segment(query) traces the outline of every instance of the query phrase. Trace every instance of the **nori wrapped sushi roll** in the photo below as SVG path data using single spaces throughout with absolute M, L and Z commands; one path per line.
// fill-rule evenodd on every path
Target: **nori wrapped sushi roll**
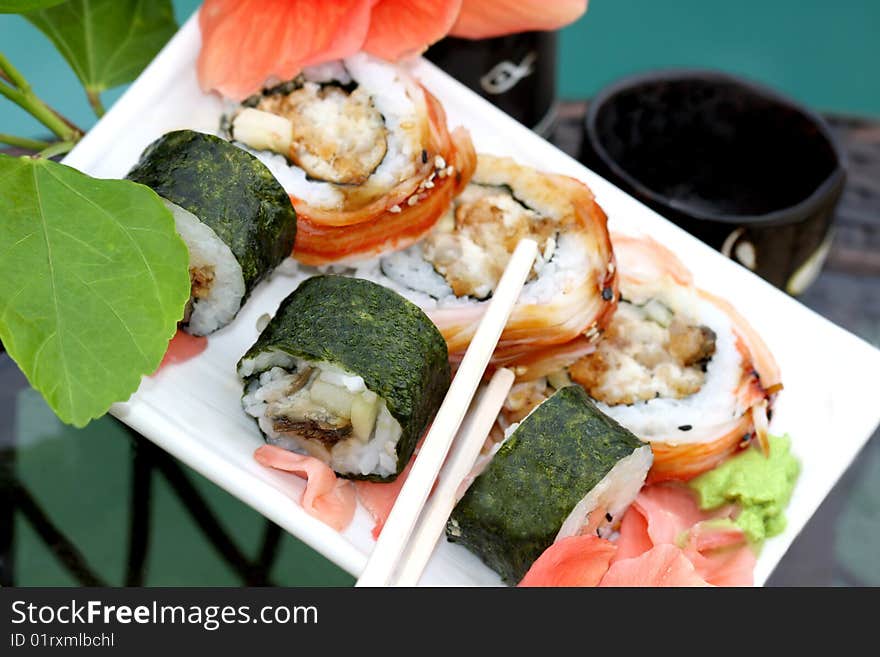
M 250 154 L 215 136 L 188 130 L 166 133 L 148 147 L 127 177 L 133 181 L 149 186 L 165 200 L 174 216 L 177 230 L 189 247 L 192 294 L 181 327 L 195 335 L 206 335 L 226 325 L 233 319 L 253 288 L 291 253 L 296 235 L 296 214 L 287 194 L 263 163 Z
M 318 276 L 306 280 L 282 302 L 275 316 L 237 366 L 244 383 L 243 405 L 247 413 L 256 418 L 267 442 L 294 451 L 306 453 L 321 459 L 342 476 L 390 482 L 402 471 L 446 394 L 451 378 L 446 344 L 437 328 L 419 308 L 396 293 L 369 281 L 339 276 Z
M 450 541 L 462 543 L 502 576 L 506 583 L 513 585 L 520 581 L 534 561 L 557 539 L 589 532 L 607 538 L 641 488 L 652 462 L 651 448 L 598 410 L 580 386 L 570 386 L 561 389 L 540 405 L 518 425 L 512 425 L 512 430 L 484 471 L 475 480 L 455 508 L 447 524 L 447 535 Z

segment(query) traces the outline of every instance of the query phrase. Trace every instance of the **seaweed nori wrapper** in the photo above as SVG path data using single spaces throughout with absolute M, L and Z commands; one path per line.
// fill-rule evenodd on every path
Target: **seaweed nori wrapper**
M 339 276 L 318 276 L 306 280 L 282 302 L 275 316 L 242 360 L 253 358 L 265 351 L 276 350 L 307 361 L 333 363 L 363 378 L 367 387 L 385 400 L 390 413 L 401 425 L 402 433 L 397 446 L 397 475 L 406 466 L 420 438 L 442 402 L 450 384 L 451 376 L 446 343 L 438 329 L 419 308 L 395 292 L 369 281 Z M 390 477 L 344 475 L 387 482 L 396 478 L 396 474 Z M 259 370 L 248 377 L 248 381 L 259 375 Z
M 249 153 L 218 137 L 189 130 L 166 133 L 148 147 L 127 177 L 131 180 L 148 186 L 161 196 L 190 212 L 214 231 L 221 240 L 229 246 L 242 269 L 247 294 L 292 252 L 296 233 L 296 214 L 288 194 L 263 163 Z
M 552 544 L 565 520 L 573 509 L 608 473 L 617 463 L 645 444 L 626 429 L 598 410 L 580 386 L 569 386 L 559 390 L 527 416 L 504 443 L 481 475 L 477 477 L 453 511 L 447 526 L 449 541 L 462 543 L 511 584 L 518 583 L 535 560 Z

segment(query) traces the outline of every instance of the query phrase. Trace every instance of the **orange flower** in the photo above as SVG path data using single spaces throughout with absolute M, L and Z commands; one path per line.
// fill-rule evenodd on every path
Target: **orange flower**
M 394 61 L 406 56 L 420 54 L 431 44 L 443 38 L 453 26 L 464 3 L 460 0 L 377 0 L 370 16 L 369 31 L 362 50 L 384 59 Z
M 360 50 L 391 61 L 420 53 L 447 34 L 469 38 L 481 38 L 531 30 L 552 30 L 572 22 L 586 10 L 588 0 L 379 0 L 205 0 L 199 16 L 203 44 L 197 61 L 200 84 L 206 91 L 215 90 L 233 99 L 242 99 L 257 91 L 271 80 L 292 79 L 303 67 L 348 56 Z
M 472 39 L 479 39 L 526 31 L 547 30 L 555 30 L 576 20 L 586 11 L 588 0 L 470 0 L 462 3 L 462 10 L 450 33 L 454 36 Z
M 322 0 L 206 0 L 199 13 L 202 43 L 197 65 L 200 84 L 205 91 L 214 90 L 234 99 L 242 99 L 257 91 L 270 79 L 286 80 L 292 78 L 305 66 L 348 56 L 360 49 L 369 28 L 371 0 L 336 0 L 329 2 Z

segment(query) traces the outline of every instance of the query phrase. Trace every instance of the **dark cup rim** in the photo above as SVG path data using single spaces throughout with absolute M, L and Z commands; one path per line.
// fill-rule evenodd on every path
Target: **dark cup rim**
M 772 225 L 795 223 L 814 212 L 841 187 L 845 178 L 845 161 L 843 152 L 825 120 L 817 113 L 774 90 L 762 84 L 736 75 L 714 70 L 693 68 L 674 68 L 646 72 L 625 77 L 603 88 L 590 102 L 585 121 L 586 135 L 591 147 L 605 166 L 640 195 L 658 205 L 699 220 L 721 223 L 747 225 L 751 224 Z M 806 197 L 797 203 L 762 214 L 735 214 L 715 213 L 694 207 L 684 202 L 677 202 L 649 188 L 622 168 L 610 155 L 599 138 L 596 123 L 599 112 L 608 101 L 619 93 L 648 83 L 678 80 L 697 80 L 720 81 L 737 85 L 782 106 L 801 114 L 813 124 L 828 143 L 835 157 L 835 166 L 825 179 Z

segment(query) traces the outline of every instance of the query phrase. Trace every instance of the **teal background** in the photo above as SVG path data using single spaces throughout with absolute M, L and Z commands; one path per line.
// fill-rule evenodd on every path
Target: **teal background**
M 667 67 L 691 67 L 712 68 L 745 75 L 767 84 L 819 110 L 880 116 L 880 1 L 871 0 L 590 0 L 588 12 L 580 21 L 562 31 L 560 59 L 561 95 L 566 98 L 586 97 L 623 75 Z
M 666 67 L 708 67 L 743 74 L 772 86 L 819 110 L 880 116 L 880 85 L 877 67 L 880 62 L 880 0 L 739 0 L 735 2 L 716 0 L 591 0 L 589 11 L 582 19 L 562 31 L 560 46 L 560 95 L 564 98 L 585 98 L 606 84 L 626 74 Z M 21 70 L 45 101 L 85 128 L 95 121 L 75 76 L 43 36 L 20 17 L 0 15 L 0 48 Z M 42 135 L 46 130 L 12 104 L 0 100 L 0 132 L 27 135 Z M 199 5 L 198 0 L 174 0 L 177 18 L 182 23 Z M 108 106 L 122 93 L 121 89 L 105 93 L 104 100 Z

